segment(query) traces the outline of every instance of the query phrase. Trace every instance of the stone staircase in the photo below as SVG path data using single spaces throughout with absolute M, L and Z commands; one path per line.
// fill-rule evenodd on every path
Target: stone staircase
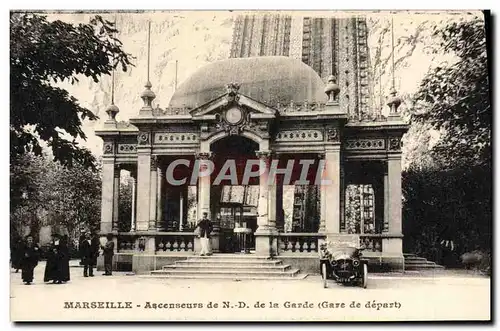
M 429 261 L 426 259 L 418 256 L 414 254 L 409 254 L 405 253 L 404 255 L 405 261 L 405 271 L 414 271 L 437 270 L 444 270 L 444 266 L 439 265 L 434 262 Z
M 193 256 L 183 260 L 177 261 L 173 264 L 165 266 L 159 270 L 151 271 L 150 277 L 164 278 L 207 279 L 231 279 L 235 280 L 250 279 L 298 280 L 306 278 L 307 274 L 300 273 L 299 269 L 294 268 L 278 259 L 274 259 L 252 255 L 236 254 L 215 254 L 217 255 L 203 257 L 199 256 Z

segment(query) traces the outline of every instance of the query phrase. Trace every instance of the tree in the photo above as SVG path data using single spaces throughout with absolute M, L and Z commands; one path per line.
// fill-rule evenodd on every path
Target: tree
M 10 18 L 10 119 L 11 159 L 31 151 L 36 155 L 42 155 L 42 148 L 39 140 L 46 142 L 52 152 L 55 161 L 60 161 L 63 166 L 71 166 L 76 163 L 93 168 L 95 159 L 89 150 L 79 145 L 76 139 L 87 139 L 81 125 L 83 120 L 96 120 L 97 116 L 87 109 L 79 105 L 78 101 L 65 90 L 53 85 L 66 80 L 72 84 L 78 82 L 78 75 L 90 77 L 97 83 L 101 75 L 109 75 L 119 64 L 125 72 L 130 64 L 131 56 L 123 51 L 121 42 L 114 37 L 116 30 L 113 23 L 105 20 L 100 16 L 96 16 L 87 24 L 72 25 L 58 20 L 49 22 L 45 16 L 26 13 L 11 13 Z
M 42 226 L 50 225 L 62 232 L 67 232 L 72 239 L 81 227 L 90 228 L 98 227 L 100 219 L 101 187 L 101 181 L 98 163 L 96 171 L 78 164 L 71 168 L 67 168 L 58 163 L 54 162 L 44 155 L 38 157 L 30 153 L 20 156 L 16 163 L 11 168 L 11 189 L 18 192 L 10 194 L 21 198 L 11 200 L 11 229 L 12 239 L 21 236 L 25 227 L 29 227 L 31 232 L 36 235 Z
M 485 26 L 483 20 L 477 17 L 473 20 L 451 22 L 443 28 L 435 28 L 433 36 L 438 38 L 442 53 L 453 53 L 456 57 L 456 61 L 439 66 L 429 71 L 412 101 L 416 111 L 412 116 L 412 128 L 416 125 L 424 128 L 428 126 L 439 131 L 439 137 L 429 153 L 415 150 L 414 154 L 425 154 L 427 162 L 413 162 L 403 174 L 404 208 L 404 220 L 405 248 L 442 263 L 455 264 L 462 253 L 477 250 L 489 253 L 491 249 L 492 204 L 491 167 L 491 112 Z M 441 240 L 452 240 L 456 246 L 450 255 L 448 248 L 442 247 Z M 442 253 L 448 254 L 447 260 Z
M 412 115 L 412 120 L 418 123 L 428 123 L 435 129 L 439 130 L 441 135 L 439 141 L 432 150 L 434 157 L 443 167 L 450 168 L 461 166 L 481 165 L 490 166 L 491 160 L 491 108 L 490 81 L 488 75 L 488 64 L 484 21 L 477 16 L 473 21 L 453 22 L 444 28 L 435 30 L 434 36 L 440 39 L 440 44 L 444 52 L 452 52 L 458 57 L 457 61 L 450 65 L 439 66 L 427 74 L 414 97 L 418 112 Z

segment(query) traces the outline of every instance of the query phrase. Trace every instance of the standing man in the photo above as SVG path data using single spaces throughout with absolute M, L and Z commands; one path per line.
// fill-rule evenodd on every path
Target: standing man
M 39 258 L 40 250 L 37 244 L 35 244 L 31 235 L 26 236 L 26 241 L 20 252 L 22 255 L 20 261 L 20 266 L 22 269 L 22 279 L 26 285 L 30 285 L 33 281 L 34 268 L 37 266 Z
M 83 241 L 80 246 L 80 254 L 84 268 L 84 277 L 94 277 L 93 268 L 96 263 L 98 253 L 98 245 L 96 250 L 94 241 L 92 240 L 90 232 L 87 232 Z
M 104 262 L 105 273 L 103 275 L 107 276 L 111 276 L 112 274 L 112 263 L 114 252 L 114 246 L 113 235 L 108 233 L 107 237 L 107 241 L 105 245 L 101 246 L 103 250 Z
M 199 235 L 200 239 L 201 247 L 200 255 L 203 256 L 208 255 L 212 255 L 211 253 L 210 240 L 210 233 L 212 232 L 213 228 L 212 222 L 208 219 L 208 214 L 207 212 L 203 212 L 203 216 L 202 218 L 197 225 L 198 228 L 199 226 Z

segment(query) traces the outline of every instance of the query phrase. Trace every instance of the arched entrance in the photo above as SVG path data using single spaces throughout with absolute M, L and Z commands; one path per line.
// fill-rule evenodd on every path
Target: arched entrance
M 259 144 L 248 138 L 241 136 L 231 135 L 213 142 L 210 147 L 213 157 L 215 168 L 211 178 L 211 195 L 210 208 L 213 217 L 220 229 L 219 244 L 219 252 L 228 253 L 239 252 L 243 250 L 250 251 L 255 248 L 255 242 L 253 234 L 257 228 L 259 181 L 259 177 L 251 177 L 245 184 L 244 179 L 245 168 L 249 159 L 257 159 L 256 153 L 259 149 Z M 242 242 L 243 236 L 236 231 L 249 228 L 244 248 Z

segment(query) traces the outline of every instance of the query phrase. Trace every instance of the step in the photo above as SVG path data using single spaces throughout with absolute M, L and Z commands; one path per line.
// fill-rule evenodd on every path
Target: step
M 223 265 L 237 265 L 239 264 L 261 266 L 260 265 L 266 266 L 264 265 L 278 265 L 283 264 L 281 260 L 243 260 L 244 259 L 238 260 L 229 260 L 217 259 L 213 260 L 209 259 L 190 259 L 184 260 L 174 262 L 177 264 L 190 264 L 194 263 L 198 264 Z
M 228 260 L 239 259 L 245 259 L 266 260 L 273 260 L 273 258 L 266 256 L 260 256 L 252 254 L 240 254 L 237 253 L 233 254 L 217 254 L 209 256 L 199 256 L 201 255 L 188 256 L 187 259 L 222 259 Z
M 215 275 L 238 276 L 262 276 L 287 277 L 291 277 L 295 276 L 299 273 L 299 269 L 293 269 L 286 271 L 275 271 L 257 270 L 247 271 L 243 272 L 238 270 L 192 270 L 174 269 L 172 270 L 160 270 L 152 271 L 151 274 L 156 275 L 180 275 L 185 276 L 204 275 L 211 276 Z
M 284 277 L 269 276 L 243 275 L 225 275 L 221 274 L 211 275 L 196 275 L 192 274 L 188 275 L 180 275 L 162 274 L 140 275 L 139 278 L 146 278 L 169 279 L 228 279 L 236 281 L 245 280 L 300 280 L 304 279 L 309 275 L 300 273 L 295 276 L 291 277 L 290 276 Z
M 427 266 L 440 266 L 434 262 L 426 261 L 425 262 L 419 263 L 405 263 L 405 265 L 416 266 L 426 265 Z
M 412 265 L 405 265 L 405 269 L 411 270 L 420 269 L 444 269 L 444 267 L 440 265 L 434 264 L 435 265 L 429 264 L 414 264 Z
M 427 261 L 427 259 L 420 257 L 406 257 L 405 260 L 405 262 L 410 261 Z
M 274 259 L 262 257 L 248 256 L 249 257 L 241 256 L 243 257 L 234 256 L 236 257 L 224 256 L 211 256 L 207 257 L 199 256 L 191 256 L 186 259 L 189 260 L 199 260 L 220 261 L 220 260 L 227 261 L 255 261 L 262 262 L 275 261 L 279 261 L 279 259 Z
M 403 253 L 403 255 L 405 258 L 408 257 L 417 257 L 417 255 L 413 253 Z
M 290 269 L 292 267 L 289 265 L 282 265 L 260 266 L 236 265 L 224 265 L 220 266 L 214 265 L 197 265 L 193 264 L 185 265 L 177 265 L 172 265 L 163 266 L 161 270 L 170 270 L 174 269 L 181 270 L 179 269 L 188 270 L 237 270 L 241 272 L 256 270 L 264 270 L 285 271 Z
M 407 257 L 406 256 L 405 261 L 427 261 L 427 259 L 419 257 Z
M 434 262 L 429 261 L 425 260 L 405 260 L 405 264 L 419 264 L 434 263 Z

